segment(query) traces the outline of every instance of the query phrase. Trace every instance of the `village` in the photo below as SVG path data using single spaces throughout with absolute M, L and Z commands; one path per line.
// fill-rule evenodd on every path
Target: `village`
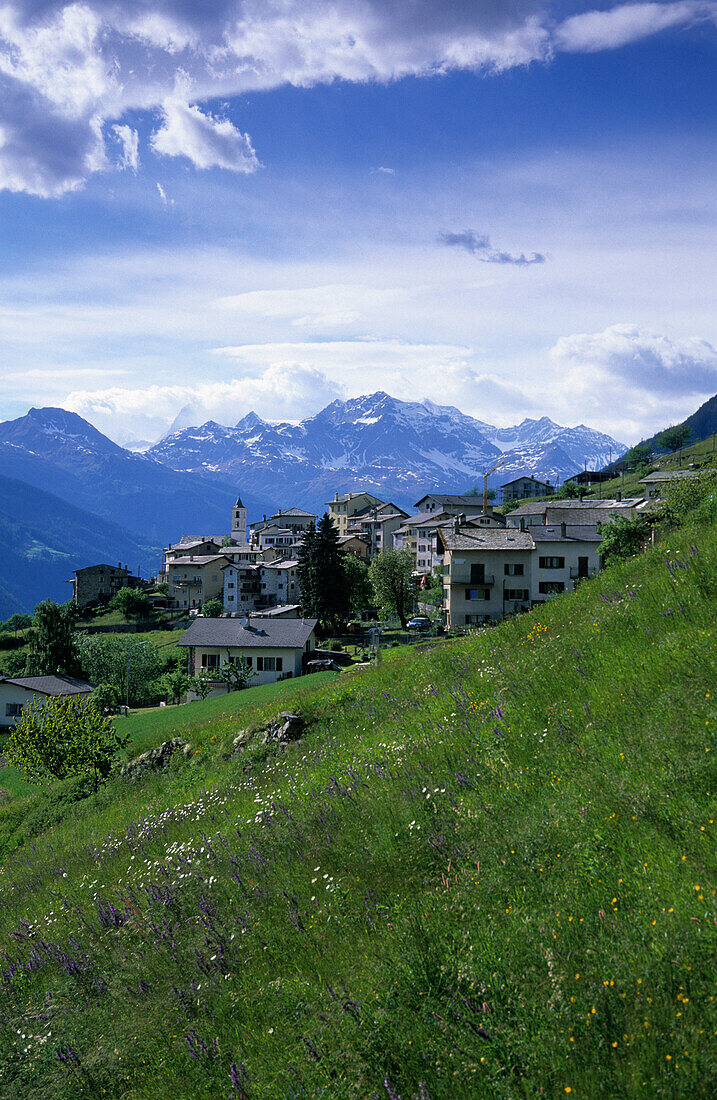
M 447 633 L 475 630 L 533 608 L 559 594 L 571 591 L 601 569 L 601 525 L 617 517 L 632 519 L 655 506 L 666 483 L 691 471 L 671 471 L 642 478 L 642 496 L 582 499 L 585 490 L 600 482 L 600 474 L 584 472 L 573 478 L 574 495 L 557 494 L 551 485 L 526 476 L 502 486 L 502 502 L 513 510 L 499 509 L 486 492 L 463 495 L 428 493 L 415 502 L 413 514 L 364 490 L 337 494 L 325 504 L 342 553 L 367 566 L 383 553 L 401 551 L 410 558 L 415 596 L 409 629 Z M 331 654 L 321 650 L 315 618 L 304 617 L 299 558 L 306 534 L 320 518 L 314 513 L 292 506 L 247 524 L 247 510 L 237 497 L 228 534 L 185 535 L 165 548 L 162 569 L 152 582 L 165 590 L 167 607 L 190 625 L 177 644 L 187 652 L 187 672 L 212 679 L 212 694 L 229 689 L 218 673 L 229 664 L 249 669 L 254 685 L 279 681 L 332 665 Z M 107 602 L 119 589 L 147 585 L 124 567 L 101 564 L 74 571 L 73 601 L 79 609 Z M 443 597 L 426 604 L 425 590 L 439 583 Z

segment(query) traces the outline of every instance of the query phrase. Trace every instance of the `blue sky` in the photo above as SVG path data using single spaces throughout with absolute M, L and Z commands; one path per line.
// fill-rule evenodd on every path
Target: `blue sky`
M 381 388 L 405 399 L 431 398 L 500 425 L 545 413 L 564 423 L 586 422 L 628 442 L 685 416 L 717 390 L 715 135 L 717 127 L 717 3 L 707 0 L 621 4 L 480 0 L 398 2 L 225 0 L 128 0 L 120 12 L 106 0 L 63 5 L 47 0 L 17 0 L 0 11 L 0 321 L 5 366 L 0 382 L 0 418 L 23 414 L 32 403 L 72 407 L 119 441 L 159 438 L 182 409 L 184 420 L 234 422 L 252 407 L 268 419 L 300 419 L 331 400 Z

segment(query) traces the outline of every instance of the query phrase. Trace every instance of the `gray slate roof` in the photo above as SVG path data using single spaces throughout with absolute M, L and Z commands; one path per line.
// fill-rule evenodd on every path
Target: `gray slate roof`
M 254 648 L 303 648 L 308 640 L 317 623 L 317 619 L 261 619 L 256 626 L 256 620 L 250 620 L 249 627 L 244 627 L 238 619 L 221 618 L 215 619 L 197 618 L 177 643 L 180 646 L 204 646 Z
M 640 484 L 648 484 L 669 482 L 673 480 L 694 479 L 699 475 L 693 470 L 681 470 L 673 471 L 665 470 L 651 473 L 640 479 Z
M 491 528 L 478 529 L 474 527 L 461 527 L 458 533 L 451 530 L 440 529 L 438 534 L 439 538 L 449 550 L 472 550 L 491 551 L 532 550 L 535 546 L 530 532 L 517 529 Z
M 419 501 L 415 502 L 414 507 L 418 507 L 425 499 L 432 499 L 443 505 L 455 507 L 470 506 L 482 506 L 482 494 L 458 495 L 426 493 Z
M 585 523 L 583 524 L 566 524 L 565 537 L 561 533 L 561 528 L 559 524 L 532 526 L 528 529 L 535 542 L 547 542 L 570 541 L 593 542 L 600 543 L 603 537 L 597 533 L 595 524 Z M 605 521 L 604 515 L 601 521 Z
M 78 678 L 61 674 L 42 676 L 18 677 L 2 677 L 1 682 L 9 683 L 37 693 L 54 696 L 71 695 L 79 695 L 91 692 L 95 686 Z

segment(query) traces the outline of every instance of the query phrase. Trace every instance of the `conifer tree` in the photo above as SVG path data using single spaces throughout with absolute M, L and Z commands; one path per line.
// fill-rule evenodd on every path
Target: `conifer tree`
M 80 672 L 74 637 L 74 614 L 67 606 L 57 604 L 50 600 L 46 600 L 35 606 L 34 617 L 34 632 L 30 641 L 26 672 L 30 675 L 50 675 L 56 673 L 75 675 Z
M 324 627 L 336 630 L 340 623 L 347 619 L 349 612 L 349 594 L 343 563 L 343 555 L 339 547 L 337 530 L 329 514 L 325 512 L 316 528 L 312 523 L 308 527 L 298 555 L 298 577 L 301 588 L 301 597 L 305 615 L 319 620 Z
M 297 558 L 298 563 L 297 574 L 304 617 L 315 618 L 316 593 L 315 574 L 315 563 L 314 558 L 316 538 L 316 527 L 313 519 L 306 529 L 303 540 L 298 549 Z

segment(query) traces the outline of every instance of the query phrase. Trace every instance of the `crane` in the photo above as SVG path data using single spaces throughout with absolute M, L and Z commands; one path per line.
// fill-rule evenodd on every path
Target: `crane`
M 503 463 L 505 459 L 505 456 L 501 456 L 497 462 L 483 475 L 483 515 L 487 515 L 487 479 L 489 475 L 497 470 Z

